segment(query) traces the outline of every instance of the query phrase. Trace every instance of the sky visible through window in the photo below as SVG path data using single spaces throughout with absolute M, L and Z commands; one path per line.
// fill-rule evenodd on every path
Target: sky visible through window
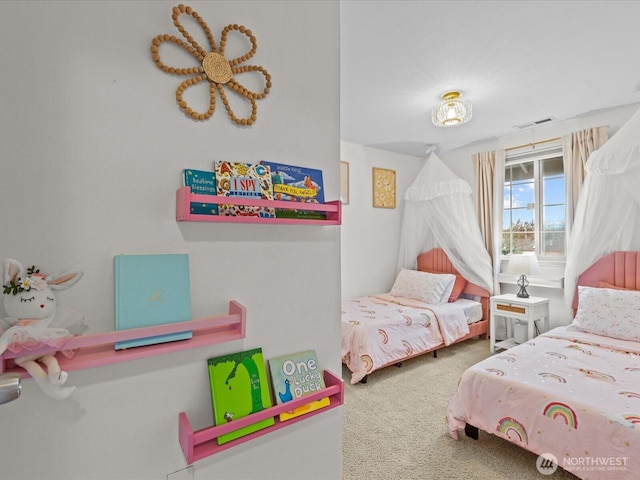
M 526 162 L 507 166 L 505 171 L 503 227 L 503 254 L 520 253 L 524 251 L 534 251 L 543 255 L 564 255 L 565 205 L 565 183 L 561 156 L 538 161 Z M 536 202 L 536 181 L 539 185 L 539 206 Z M 539 245 L 536 245 L 536 230 L 539 236 Z

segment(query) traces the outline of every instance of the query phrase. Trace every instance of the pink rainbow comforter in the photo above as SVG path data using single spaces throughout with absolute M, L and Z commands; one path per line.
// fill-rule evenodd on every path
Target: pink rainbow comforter
M 432 305 L 403 297 L 397 297 L 385 294 L 355 298 L 344 301 L 342 305 L 342 360 L 352 373 L 350 384 L 356 384 L 370 373 L 379 368 L 415 355 L 432 350 L 441 345 L 448 345 L 469 333 L 467 318 L 463 307 L 454 303 Z
M 528 342 L 492 356 L 468 369 L 462 376 L 458 388 L 448 404 L 447 419 L 450 435 L 456 440 L 467 423 L 505 439 L 539 455 L 550 454 L 556 457 L 558 465 L 582 479 L 637 479 L 640 474 L 640 343 L 587 334 L 570 326 L 556 328 Z

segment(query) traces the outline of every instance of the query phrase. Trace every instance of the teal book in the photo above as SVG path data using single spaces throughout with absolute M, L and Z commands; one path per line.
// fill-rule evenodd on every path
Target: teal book
M 145 255 L 115 255 L 114 260 L 115 329 L 122 330 L 187 321 L 191 320 L 191 308 L 189 258 L 187 254 L 149 254 Z M 116 342 L 115 349 L 121 349 L 192 338 L 192 333 L 189 329 L 182 332 Z
M 214 416 L 214 422 L 216 426 L 228 423 L 272 406 L 269 386 L 263 354 L 261 347 L 251 350 L 239 352 L 208 359 L 208 364 Z M 218 444 L 221 445 L 235 439 L 275 424 L 273 416 L 263 420 L 218 437 Z
M 190 169 L 184 169 L 183 174 L 183 182 L 184 186 L 189 186 L 192 194 L 217 195 L 216 190 L 216 184 L 215 173 L 212 171 L 206 171 Z M 191 202 L 190 207 L 190 214 L 218 215 L 218 205 L 209 203 Z
M 323 370 L 319 367 L 316 353 L 313 349 L 272 358 L 269 361 L 269 366 L 274 394 L 277 404 L 282 404 L 297 398 L 325 389 Z M 327 406 L 331 403 L 329 397 L 324 397 L 280 414 L 280 420 L 285 421 Z

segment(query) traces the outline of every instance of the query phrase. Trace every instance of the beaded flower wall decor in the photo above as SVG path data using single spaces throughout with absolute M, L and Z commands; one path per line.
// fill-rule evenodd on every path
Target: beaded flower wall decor
M 172 21 L 187 42 L 172 35 L 162 34 L 153 39 L 151 46 L 151 55 L 158 68 L 168 73 L 189 77 L 178 86 L 175 94 L 178 105 L 185 114 L 196 120 L 206 120 L 214 114 L 217 90 L 231 120 L 240 125 L 252 125 L 257 119 L 257 100 L 264 98 L 269 93 L 271 86 L 271 76 L 263 66 L 247 65 L 240 66 L 255 55 L 257 48 L 257 41 L 251 30 L 236 24 L 231 24 L 222 29 L 219 48 L 216 49 L 216 44 L 210 29 L 200 15 L 190 7 L 180 4 L 172 9 Z M 176 68 L 165 65 L 160 59 L 159 49 L 163 42 L 170 42 L 182 48 L 196 58 L 201 65 L 188 68 Z M 193 110 L 182 97 L 187 88 L 197 85 L 207 81 L 209 88 L 209 108 L 204 114 Z M 228 61 L 224 55 L 228 34 L 234 31 L 245 35 L 251 43 L 251 49 L 245 54 Z M 190 15 L 201 26 L 209 41 L 209 51 L 202 48 L 182 25 L 178 18 L 183 14 Z M 250 117 L 240 119 L 234 114 L 224 89 L 225 86 L 235 93 L 247 99 L 251 104 L 252 109 Z M 262 91 L 257 93 L 247 89 L 236 80 L 236 75 L 248 72 L 254 72 L 263 76 L 265 85 Z

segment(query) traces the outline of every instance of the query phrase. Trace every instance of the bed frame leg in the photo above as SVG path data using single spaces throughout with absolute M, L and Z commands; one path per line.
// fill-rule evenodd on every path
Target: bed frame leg
M 437 350 L 434 350 L 433 353 L 433 357 L 436 358 L 437 358 Z
M 476 427 L 467 423 L 466 422 L 465 428 L 465 432 L 466 436 L 475 440 L 478 440 L 479 436 L 479 431 L 478 427 Z
M 360 381 L 359 383 L 366 384 L 368 379 L 368 377 L 366 374 Z

